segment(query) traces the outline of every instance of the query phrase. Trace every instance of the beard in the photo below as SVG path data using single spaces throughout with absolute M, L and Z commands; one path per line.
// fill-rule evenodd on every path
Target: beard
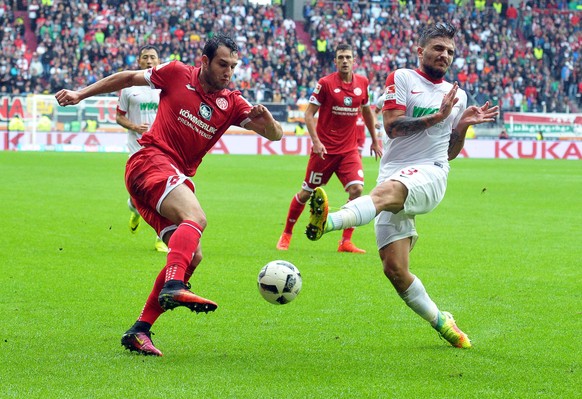
M 445 75 L 447 70 L 445 69 L 444 71 L 439 69 L 434 68 L 431 66 L 427 65 L 423 65 L 424 72 L 433 79 L 436 80 L 442 79 Z

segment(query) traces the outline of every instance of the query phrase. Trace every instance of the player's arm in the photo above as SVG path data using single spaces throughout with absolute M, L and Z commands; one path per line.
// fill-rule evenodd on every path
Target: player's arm
M 327 151 L 325 147 L 318 137 L 316 126 L 317 122 L 315 116 L 320 108 L 319 105 L 310 102 L 304 114 L 305 121 L 308 132 L 311 138 L 312 144 L 312 152 L 319 155 L 323 160 L 326 153 L 327 155 Z
M 449 142 L 448 153 L 448 159 L 452 160 L 456 158 L 464 146 L 467 129 L 471 125 L 473 125 L 495 121 L 499 113 L 499 106 L 490 107 L 487 101 L 482 107 L 474 106 L 470 106 L 464 111 L 458 123 L 452 130 Z
M 255 132 L 271 141 L 277 141 L 281 139 L 283 135 L 282 126 L 273 117 L 269 110 L 263 105 L 259 104 L 253 106 L 247 116 L 250 120 L 249 122 L 245 124 L 244 128 L 255 131 Z
M 386 133 L 390 138 L 403 137 L 414 135 L 419 133 L 441 122 L 449 116 L 454 106 L 459 100 L 456 96 L 458 85 L 455 81 L 452 88 L 443 98 L 440 108 L 436 113 L 419 117 L 409 117 L 405 116 L 405 111 L 397 109 L 391 110 L 386 110 L 383 112 L 384 126 Z
M 82 100 L 96 95 L 116 92 L 124 88 L 134 86 L 145 86 L 149 84 L 145 79 L 143 70 L 138 70 L 134 71 L 123 71 L 108 76 L 78 91 L 62 89 L 54 95 L 60 106 L 65 106 L 78 104 Z
M 131 121 L 118 109 L 116 113 L 116 122 L 121 126 L 125 128 L 141 134 L 145 133 L 149 128 L 149 124 L 147 124 L 143 123 L 139 125 L 135 124 Z
M 382 156 L 383 150 L 381 145 L 379 144 L 376 132 L 376 120 L 375 115 L 372 110 L 370 106 L 362 106 L 361 108 L 362 116 L 372 139 L 372 143 L 370 149 L 370 154 L 374 153 L 376 159 Z

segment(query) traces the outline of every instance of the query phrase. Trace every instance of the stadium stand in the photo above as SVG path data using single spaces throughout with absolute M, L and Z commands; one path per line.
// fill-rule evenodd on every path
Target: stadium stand
M 161 2 L 138 0 L 80 0 L 72 3 L 55 0 L 26 0 L 10 2 L 0 0 L 0 41 L 4 50 L 0 57 L 0 94 L 19 95 L 30 93 L 53 93 L 62 88 L 79 88 L 116 71 L 133 67 L 138 47 L 146 43 L 158 45 L 162 59 L 197 63 L 207 32 L 225 32 L 233 34 L 241 47 L 242 60 L 232 84 L 244 91 L 251 101 L 278 102 L 294 104 L 303 90 L 309 95 L 319 77 L 333 70 L 333 49 L 339 41 L 350 41 L 358 51 L 358 72 L 369 76 L 374 100 L 381 93 L 386 76 L 395 68 L 416 66 L 415 44 L 419 25 L 431 21 L 453 21 L 460 29 L 457 58 L 447 79 L 458 81 L 467 92 L 471 103 L 483 103 L 486 99 L 500 105 L 503 111 L 578 112 L 582 107 L 581 58 L 582 34 L 578 1 L 538 0 L 520 2 L 517 8 L 502 0 L 318 1 L 309 2 L 304 6 L 303 20 L 293 20 L 285 16 L 283 6 L 253 4 L 243 0 L 201 1 L 172 0 Z

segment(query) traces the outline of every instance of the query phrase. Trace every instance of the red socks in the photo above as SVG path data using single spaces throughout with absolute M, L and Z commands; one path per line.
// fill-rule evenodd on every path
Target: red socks
M 175 280 L 186 281 L 191 277 L 194 268 L 191 265 L 192 258 L 199 244 L 202 233 L 204 229 L 198 224 L 192 221 L 186 220 L 180 224 L 171 237 L 168 245 L 170 252 L 168 253 L 166 266 L 161 270 L 156 279 L 153 288 L 139 317 L 138 320 L 153 324 L 164 311 L 158 301 L 158 296 L 164 285 L 169 280 Z
M 289 209 L 286 221 L 284 232 L 288 234 L 292 234 L 294 226 L 304 209 L 306 204 L 300 202 L 296 194 L 292 200 Z
M 175 231 L 171 237 L 168 244 L 169 252 L 167 257 L 165 281 L 174 280 L 184 281 L 186 272 L 192 260 L 194 254 L 199 244 L 203 229 L 199 224 L 189 220 L 184 220 Z

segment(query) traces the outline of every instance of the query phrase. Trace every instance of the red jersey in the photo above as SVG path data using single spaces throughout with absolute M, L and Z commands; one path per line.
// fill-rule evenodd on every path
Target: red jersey
M 353 73 L 351 83 L 342 82 L 339 73 L 335 72 L 319 80 L 318 84 L 310 98 L 309 102 L 320 107 L 316 131 L 317 135 L 329 154 L 340 154 L 352 151 L 358 148 L 357 141 L 356 122 L 361 106 L 369 104 L 368 89 L 368 79 L 364 76 Z
M 250 121 L 246 116 L 253 106 L 242 97 L 239 91 L 233 91 L 226 89 L 213 93 L 205 93 L 198 80 L 201 68 L 186 65 L 178 61 L 173 61 L 145 71 L 144 75 L 152 88 L 161 89 L 159 106 L 156 118 L 149 131 L 143 135 L 139 142 L 143 146 L 154 146 L 159 148 L 176 162 L 176 166 L 187 176 L 193 176 L 202 159 L 230 126 L 235 125 L 243 127 Z

